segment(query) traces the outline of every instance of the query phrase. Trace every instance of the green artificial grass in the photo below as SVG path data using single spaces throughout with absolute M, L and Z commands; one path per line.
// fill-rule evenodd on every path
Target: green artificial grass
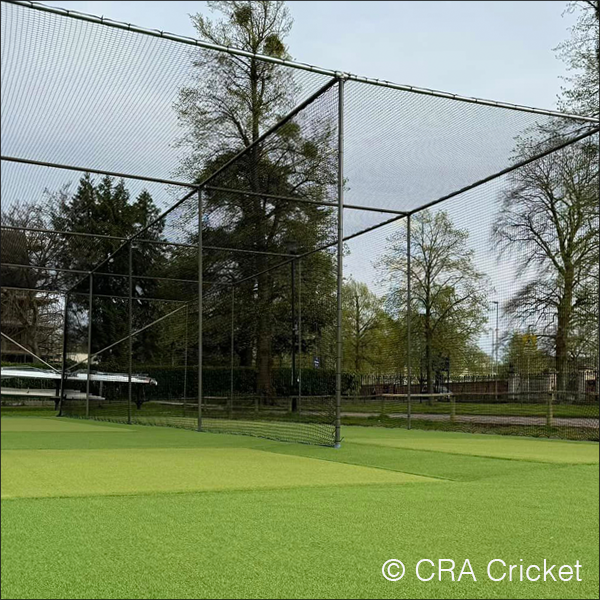
M 2 500 L 2 598 L 205 598 L 218 597 L 545 598 L 598 598 L 598 444 L 426 431 L 344 428 L 344 445 L 338 450 L 228 435 L 62 419 L 2 419 L 2 494 L 10 497 Z M 496 557 L 515 564 L 549 561 L 582 565 L 583 582 L 491 582 L 486 575 L 487 562 Z M 413 573 L 417 559 L 453 558 L 459 566 L 469 557 L 478 580 L 419 582 Z M 401 582 L 393 583 L 382 578 L 381 565 L 390 558 L 402 559 L 408 570 Z
M 523 438 L 510 438 L 503 436 L 497 436 L 413 430 L 409 431 L 396 431 L 388 429 L 378 430 L 367 428 L 352 428 L 346 436 L 353 443 L 380 445 L 424 451 L 429 451 L 506 459 L 573 464 L 597 464 L 599 460 L 599 445 L 594 443 Z
M 321 486 L 357 485 L 429 481 L 424 477 L 392 471 L 287 455 L 280 455 L 242 448 L 186 448 L 180 449 L 144 448 L 128 450 L 47 450 L 41 458 L 39 450 L 5 450 L 2 455 L 2 498 L 87 496 L 159 493 L 203 492 L 201 491 Z

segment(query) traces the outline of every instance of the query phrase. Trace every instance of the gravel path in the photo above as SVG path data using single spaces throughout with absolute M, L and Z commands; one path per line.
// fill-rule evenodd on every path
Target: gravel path
M 546 425 L 546 417 L 487 415 L 455 415 L 455 422 L 493 424 L 516 425 Z M 554 426 L 581 427 L 595 429 L 599 429 L 599 420 L 596 418 L 576 418 L 554 417 L 553 422 Z M 417 420 L 438 421 L 450 421 L 450 414 L 434 414 L 412 413 L 412 418 Z M 361 412 L 342 412 L 342 416 L 359 418 L 364 417 L 376 417 L 380 413 L 373 412 L 369 413 Z M 406 418 L 406 413 L 386 413 L 386 416 L 393 418 Z

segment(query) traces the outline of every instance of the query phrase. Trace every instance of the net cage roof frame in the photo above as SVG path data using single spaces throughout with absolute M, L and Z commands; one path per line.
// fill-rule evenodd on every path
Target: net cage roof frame
M 145 35 L 167 39 L 172 41 L 235 55 L 249 57 L 291 68 L 317 73 L 332 78 L 313 94 L 262 135 L 257 142 L 265 139 L 284 123 L 288 121 L 339 81 L 350 81 L 473 104 L 563 118 L 598 125 L 597 118 L 466 96 L 359 76 L 349 73 L 327 69 L 307 64 L 248 52 L 234 48 L 215 45 L 192 38 L 112 20 L 107 18 L 24 0 L 2 0 L 3 3 L 18 5 L 37 10 Z M 187 182 L 136 175 L 46 162 L 2 155 L 2 160 L 49 167 L 150 181 L 187 188 L 189 192 L 161 213 L 153 223 L 126 239 L 120 249 L 136 239 L 143 243 L 142 234 L 183 202 L 201 189 L 210 189 L 209 183 L 221 172 L 246 152 L 249 148 L 244 148 L 225 165 L 200 183 Z M 443 196 L 423 203 L 413 210 L 403 211 L 344 203 L 343 208 L 389 213 L 396 216 L 366 230 L 355 233 L 344 240 L 350 239 L 401 218 L 447 200 L 512 171 L 523 165 L 596 133 L 600 130 L 596 127 L 569 140 L 565 143 L 541 153 L 530 160 L 522 161 Z M 96 272 L 115 252 L 90 269 L 89 273 Z M 290 197 L 280 200 L 300 201 L 304 200 Z M 226 190 L 235 193 L 248 194 L 240 190 Z M 291 257 L 284 260 L 282 265 L 295 258 Z M 332 202 L 324 203 L 332 206 L 338 204 Z M 335 244 L 330 244 L 318 250 L 322 250 Z
M 260 54 L 255 54 L 233 47 L 221 46 L 190 37 L 155 29 L 145 28 L 134 24 L 117 21 L 105 17 L 48 5 L 38 2 L 26 0 L 1 0 L 5 3 L 23 6 L 42 11 L 129 31 L 170 40 L 211 50 L 252 58 L 295 69 L 304 70 L 338 79 L 342 78 L 348 81 L 354 81 L 419 94 L 434 96 L 464 102 L 533 113 L 548 116 L 560 117 L 593 123 L 600 123 L 600 118 L 591 116 L 581 115 L 476 97 L 457 94 L 428 88 L 396 83 L 390 81 L 362 76 L 347 72 L 319 67 L 311 64 L 278 58 Z

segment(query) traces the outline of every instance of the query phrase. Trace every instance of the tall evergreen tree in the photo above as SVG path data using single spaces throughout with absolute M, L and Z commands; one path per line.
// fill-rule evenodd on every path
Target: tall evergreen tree
M 273 200 L 266 195 L 298 196 L 306 200 L 324 200 L 335 180 L 334 126 L 326 114 L 304 114 L 282 127 L 268 140 L 257 144 L 260 135 L 290 111 L 297 102 L 298 90 L 292 71 L 252 57 L 235 56 L 198 49 L 192 58 L 198 81 L 180 91 L 177 109 L 185 134 L 180 142 L 189 152 L 180 169 L 188 176 L 199 181 L 225 163 L 241 149 L 253 146 L 246 155 L 218 178 L 217 186 L 245 191 L 247 195 L 205 190 L 205 245 L 236 247 L 257 252 L 253 255 L 236 253 L 206 254 L 206 276 L 224 278 L 230 281 L 250 280 L 254 284 L 240 287 L 239 300 L 245 308 L 245 319 L 238 318 L 238 335 L 241 363 L 254 362 L 258 372 L 258 392 L 266 396 L 272 395 L 272 369 L 274 352 L 284 351 L 278 326 L 278 307 L 289 306 L 289 265 L 270 270 L 280 260 L 268 254 L 309 251 L 330 240 L 333 223 L 330 210 L 319 206 Z M 214 21 L 199 15 L 192 16 L 192 21 L 201 38 L 217 44 L 284 59 L 289 58 L 285 40 L 293 23 L 285 2 L 257 1 L 209 2 L 209 7 L 222 16 Z M 320 284 L 333 282 L 328 273 L 333 267 L 333 255 L 321 252 L 303 260 L 305 271 L 321 272 Z

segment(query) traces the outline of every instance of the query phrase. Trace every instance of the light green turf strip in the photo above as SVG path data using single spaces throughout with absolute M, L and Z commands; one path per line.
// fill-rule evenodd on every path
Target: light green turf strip
M 91 421 L 69 420 L 60 418 L 22 418 L 13 417 L 0 419 L 1 429 L 2 433 L 28 432 L 51 432 L 55 433 L 70 432 L 93 432 L 100 431 L 125 432 L 132 430 L 124 426 L 116 427 Z
M 598 468 L 576 466 L 474 483 L 328 488 L 171 495 L 22 500 L 2 502 L 2 590 L 5 598 L 441 598 L 598 598 Z M 509 563 L 542 563 L 544 558 L 559 565 L 581 561 L 583 582 L 490 582 L 485 575 L 487 562 L 498 557 Z M 443 581 L 419 582 L 413 573 L 417 559 L 451 558 L 460 564 L 469 557 L 479 581 L 451 582 L 448 573 Z M 404 560 L 408 574 L 398 584 L 385 581 L 380 566 L 390 558 Z
M 89 496 L 149 493 L 171 493 L 222 490 L 348 485 L 391 484 L 439 481 L 418 476 L 385 470 L 275 454 L 246 449 L 204 449 L 151 449 L 74 451 L 70 450 L 10 450 L 2 452 L 2 498 Z
M 532 469 L 557 468 L 552 464 L 508 461 L 464 455 L 427 452 L 407 449 L 345 442 L 340 449 L 336 449 L 299 444 L 280 443 L 252 437 L 214 434 L 199 434 L 195 432 L 162 427 L 153 428 L 138 426 L 124 427 L 117 424 L 116 431 L 122 428 L 126 433 L 115 436 L 114 431 L 74 432 L 59 435 L 49 432 L 5 432 L 2 436 L 2 450 L 55 449 L 102 449 L 157 448 L 245 448 L 303 457 L 399 471 L 430 477 L 457 480 L 470 480 L 514 474 L 518 469 L 524 473 Z
M 509 436 L 479 435 L 431 431 L 383 429 L 360 427 L 345 427 L 343 430 L 344 440 L 352 443 L 411 449 L 416 450 L 516 460 L 569 464 L 599 464 L 599 445 L 593 442 L 576 442 L 513 437 Z

